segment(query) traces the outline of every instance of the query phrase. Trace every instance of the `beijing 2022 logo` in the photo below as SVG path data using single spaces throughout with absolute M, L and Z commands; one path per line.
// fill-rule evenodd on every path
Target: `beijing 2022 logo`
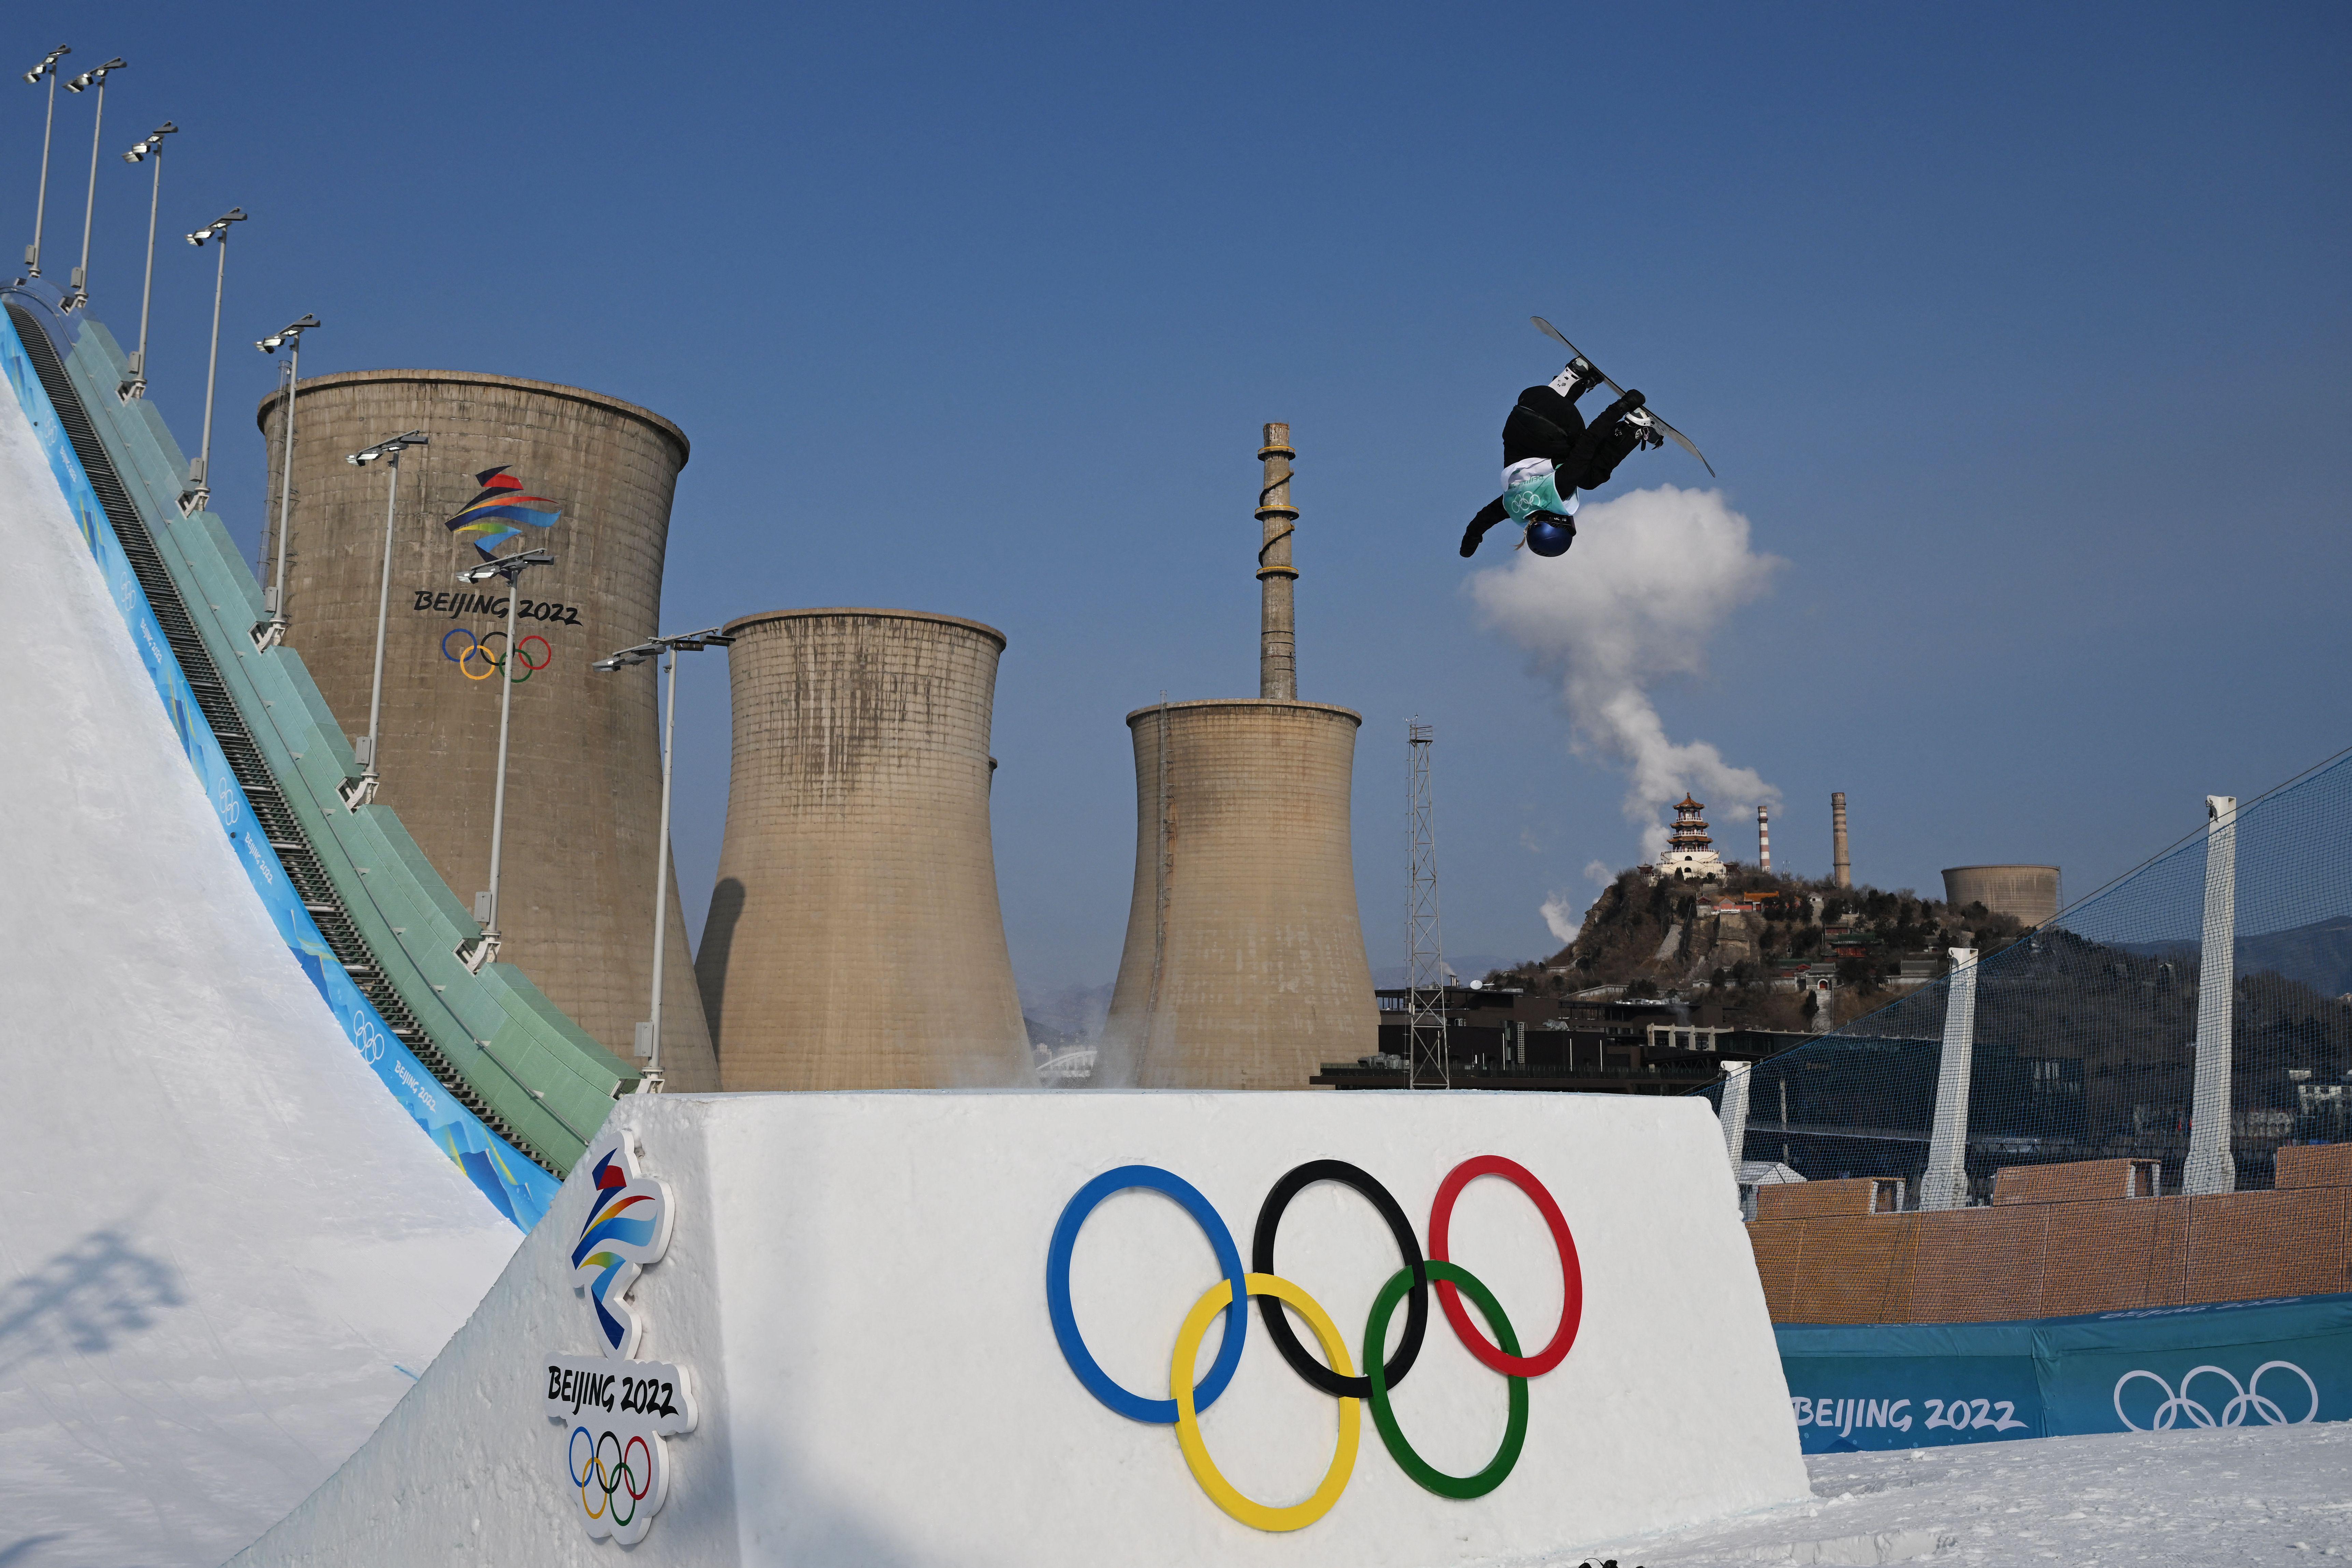
M 1111 1411 L 1139 1422 L 1173 1426 L 1188 1468 L 1210 1500 L 1239 1521 L 1266 1531 L 1290 1531 L 1312 1523 L 1332 1509 L 1350 1479 L 1360 1438 L 1360 1405 L 1369 1402 L 1381 1437 L 1397 1465 L 1420 1486 L 1442 1498 L 1480 1498 L 1503 1484 L 1520 1457 L 1528 1420 L 1528 1382 L 1559 1365 L 1576 1339 L 1582 1310 L 1582 1279 L 1574 1239 L 1551 1193 L 1522 1165 L 1490 1154 L 1462 1163 L 1441 1182 L 1429 1215 L 1427 1259 L 1396 1199 L 1372 1176 L 1345 1161 L 1319 1160 L 1293 1168 L 1272 1187 L 1258 1213 L 1250 1270 L 1244 1271 L 1230 1230 L 1202 1194 L 1169 1170 L 1141 1163 L 1116 1168 L 1090 1180 L 1067 1202 L 1050 1240 L 1046 1279 L 1049 1316 L 1064 1358 L 1083 1385 Z M 1078 1233 L 1091 1211 L 1113 1193 L 1138 1188 L 1158 1192 L 1181 1205 L 1207 1235 L 1226 1277 L 1195 1301 L 1178 1332 L 1171 1359 L 1170 1399 L 1146 1399 L 1114 1383 L 1091 1355 L 1076 1325 L 1070 1299 L 1070 1265 Z M 1286 1509 L 1260 1503 L 1241 1493 L 1218 1470 L 1201 1435 L 1196 1416 L 1224 1391 L 1238 1365 L 1247 1325 L 1247 1297 L 1258 1297 L 1265 1331 L 1286 1363 L 1311 1385 L 1339 1399 L 1338 1448 L 1321 1484 L 1306 1501 Z M 1300 1190 L 1320 1180 L 1345 1185 L 1370 1199 L 1391 1230 L 1404 1265 L 1378 1291 L 1361 1338 L 1364 1374 L 1357 1375 L 1339 1330 L 1307 1291 L 1274 1273 L 1275 1239 L 1283 1213 Z M 1455 1202 L 1472 1180 L 1491 1174 L 1517 1185 L 1542 1214 L 1558 1253 L 1562 1280 L 1561 1313 L 1548 1343 L 1533 1355 L 1524 1355 L 1502 1305 L 1480 1280 L 1448 1258 L 1449 1226 Z M 1509 1380 L 1506 1429 L 1493 1458 L 1475 1474 L 1459 1477 L 1438 1470 L 1412 1450 L 1391 1406 L 1390 1393 L 1410 1373 L 1423 1342 L 1431 1283 L 1459 1342 L 1484 1365 Z M 1225 1320 L 1222 1346 L 1205 1378 L 1190 1382 L 1206 1329 L 1221 1312 Z M 1328 1363 L 1318 1362 L 1301 1345 L 1281 1310 L 1286 1301 L 1315 1331 Z M 1381 1362 L 1390 1322 L 1400 1301 L 1407 1305 L 1407 1321 L 1396 1354 Z M 1466 1293 L 1494 1335 L 1480 1334 L 1460 1300 Z
M 689 1368 L 634 1358 L 647 1324 L 625 1297 L 640 1270 L 662 1258 L 669 1241 L 675 1212 L 667 1184 L 641 1172 L 626 1130 L 607 1130 L 582 1158 L 590 1180 L 590 1208 L 572 1253 L 573 1286 L 590 1300 L 604 1353 L 601 1356 L 549 1355 L 542 1405 L 548 1418 L 565 1424 L 565 1486 L 577 1496 L 583 1525 L 591 1538 L 611 1537 L 625 1546 L 642 1542 L 667 1498 L 670 1468 L 663 1436 L 693 1431 L 698 1417 Z

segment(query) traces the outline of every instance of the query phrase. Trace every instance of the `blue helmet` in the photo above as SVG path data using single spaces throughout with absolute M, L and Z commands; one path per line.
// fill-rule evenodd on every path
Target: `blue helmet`
M 1528 522 L 1524 540 L 1530 550 L 1538 556 L 1556 557 L 1567 552 L 1575 538 L 1575 527 L 1569 520 L 1547 513 L 1538 515 Z

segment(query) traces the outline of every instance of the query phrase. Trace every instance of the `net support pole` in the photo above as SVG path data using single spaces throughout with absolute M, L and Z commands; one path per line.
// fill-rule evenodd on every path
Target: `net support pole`
M 1726 1076 L 1719 1110 L 1719 1120 L 1728 1161 L 1736 1184 L 1743 1159 L 1748 1116 L 1750 1063 L 1727 1062 L 1724 1065 Z
M 1967 1206 L 1966 1150 L 1972 1060 L 1978 956 L 1974 949 L 1948 949 L 1953 967 L 1948 981 L 1940 1059 L 1928 1157 L 1921 1183 L 1919 1206 L 1924 1210 L 1953 1209 Z
M 2209 821 L 2195 1043 L 2192 1114 L 2189 1152 L 2183 1173 L 2182 1190 L 2187 1194 L 2221 1194 L 2235 1191 L 2235 1167 L 2231 1138 L 2234 967 L 2234 868 L 2235 796 L 2206 796 Z

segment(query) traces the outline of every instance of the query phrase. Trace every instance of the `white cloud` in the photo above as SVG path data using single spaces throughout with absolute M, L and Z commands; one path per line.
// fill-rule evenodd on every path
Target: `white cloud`
M 1542 902 L 1541 913 L 1553 937 L 1564 945 L 1574 941 L 1580 931 L 1581 922 L 1567 895 L 1556 892 Z
M 1670 740 L 1651 695 L 1658 682 L 1704 672 L 1708 642 L 1735 609 L 1764 594 L 1782 560 L 1750 550 L 1748 521 L 1725 504 L 1720 492 L 1662 486 L 1587 506 L 1578 514 L 1579 536 L 1570 553 L 1552 560 L 1516 552 L 1507 564 L 1475 574 L 1467 584 L 1483 621 L 1526 650 L 1535 671 L 1557 681 L 1578 752 L 1608 760 L 1629 776 L 1623 808 L 1628 820 L 1641 826 L 1643 857 L 1654 859 L 1666 848 L 1666 808 L 1687 791 L 1706 801 L 1723 821 L 1759 804 L 1779 805 L 1780 793 L 1750 769 L 1728 764 L 1711 742 Z M 1559 934 L 1567 915 L 1554 916 L 1557 896 L 1543 906 L 1547 922 Z
M 1588 862 L 1584 869 L 1585 876 L 1604 890 L 1614 881 L 1615 871 L 1604 861 L 1597 858 Z

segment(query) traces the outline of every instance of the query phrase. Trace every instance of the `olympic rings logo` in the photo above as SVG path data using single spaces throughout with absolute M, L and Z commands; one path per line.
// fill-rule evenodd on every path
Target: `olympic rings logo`
M 444 657 L 458 665 L 461 673 L 469 680 L 486 680 L 511 663 L 520 668 L 521 673 L 509 676 L 512 684 L 520 684 L 551 661 L 551 644 L 537 634 L 528 635 L 514 646 L 511 661 L 504 650 L 491 651 L 487 645 L 493 638 L 506 639 L 508 634 L 497 629 L 478 637 L 469 628 L 457 627 L 446 634 L 440 645 Z M 527 650 L 530 643 L 538 642 L 544 651 L 535 661 Z M 451 652 L 453 639 L 465 638 L 461 650 Z M 478 659 L 481 666 L 478 675 L 473 668 Z
M 646 1436 L 632 1435 L 625 1440 L 611 1430 L 594 1436 L 585 1426 L 574 1427 L 567 1445 L 567 1462 L 573 1483 L 579 1488 L 583 1510 L 591 1521 L 604 1521 L 609 1514 L 613 1529 L 625 1529 L 635 1517 L 636 1509 L 652 1489 L 652 1449 Z M 584 1474 L 578 1458 L 578 1443 L 583 1436 L 590 1438 L 591 1453 Z M 605 1445 L 612 1445 L 612 1460 L 605 1459 Z M 629 1510 L 625 1516 L 619 1510 L 625 1500 Z
M 1528 1417 L 1528 1381 L 1558 1367 L 1574 1342 L 1582 1316 L 1583 1281 L 1574 1238 L 1550 1192 L 1526 1167 L 1489 1154 L 1459 1163 L 1440 1184 L 1429 1215 L 1426 1260 L 1403 1211 L 1384 1186 L 1358 1166 L 1337 1160 L 1317 1160 L 1290 1170 L 1272 1187 L 1259 1211 L 1247 1271 L 1226 1226 L 1203 1194 L 1169 1170 L 1141 1163 L 1110 1170 L 1086 1183 L 1065 1206 L 1049 1246 L 1046 1285 L 1050 1321 L 1065 1360 L 1083 1385 L 1110 1410 L 1139 1422 L 1173 1426 L 1188 1468 L 1210 1500 L 1239 1521 L 1266 1531 L 1296 1531 L 1318 1520 L 1335 1504 L 1350 1479 L 1360 1439 L 1361 1405 L 1369 1403 L 1382 1442 L 1400 1468 L 1428 1491 L 1459 1500 L 1485 1496 L 1507 1479 L 1522 1452 Z M 1138 1188 L 1158 1192 L 1183 1207 L 1206 1234 L 1225 1277 L 1193 1303 L 1178 1333 L 1171 1362 L 1169 1399 L 1145 1399 L 1110 1379 L 1087 1349 L 1072 1310 L 1069 1275 L 1077 1234 L 1093 1209 L 1116 1192 Z M 1223 1394 L 1240 1361 L 1252 1297 L 1257 1298 L 1265 1330 L 1286 1363 L 1311 1385 L 1339 1400 L 1337 1451 L 1322 1481 L 1307 1501 L 1285 1509 L 1260 1503 L 1240 1492 L 1218 1470 L 1198 1427 L 1198 1415 Z M 1381 1287 L 1360 1341 L 1363 1373 L 1357 1374 L 1345 1340 L 1324 1309 L 1304 1289 L 1275 1273 L 1275 1241 L 1283 1213 L 1298 1192 L 1318 1180 L 1340 1184 L 1370 1200 L 1387 1225 L 1404 1265 Z M 1549 1228 L 1561 1265 L 1562 1301 L 1559 1321 L 1543 1349 L 1526 1356 L 1502 1305 L 1480 1280 L 1448 1258 L 1449 1227 L 1455 1203 L 1469 1182 L 1491 1174 L 1513 1184 L 1534 1204 Z M 1409 1374 L 1423 1345 L 1432 1284 L 1449 1325 L 1472 1357 L 1509 1382 L 1506 1429 L 1491 1461 L 1469 1477 L 1441 1472 L 1414 1452 L 1392 1410 L 1390 1394 Z M 1220 1313 L 1225 1321 L 1222 1346 L 1206 1376 L 1192 1382 L 1202 1340 Z M 1321 1345 L 1325 1360 L 1319 1363 L 1301 1345 L 1281 1309 L 1284 1302 L 1298 1312 Z M 1408 1314 L 1397 1352 L 1382 1360 L 1391 1321 L 1401 1301 Z M 1491 1340 L 1474 1325 L 1461 1298 L 1466 1294 L 1492 1333 Z
M 2295 1363 L 2275 1359 L 2258 1367 L 2242 1386 L 2227 1370 L 2210 1364 L 2192 1368 L 2184 1377 L 2178 1393 L 2159 1375 L 2144 1370 L 2130 1371 L 2119 1378 L 2113 1392 L 2113 1405 L 2126 1429 L 2136 1431 L 2170 1430 L 2184 1414 L 2197 1427 L 2242 1426 L 2249 1411 L 2260 1416 L 2264 1425 L 2305 1425 L 2315 1421 L 2320 1399 L 2314 1379 Z M 2309 1393 L 2310 1405 L 2305 1416 L 2290 1422 L 2278 1404 L 2258 1393 L 2261 1376 L 2275 1369 L 2283 1369 L 2301 1378 Z M 2136 1379 L 2147 1379 L 2162 1389 L 2166 1396 L 2145 1428 L 2135 1424 L 2124 1410 L 2121 1396 L 2126 1385 Z M 2209 1407 L 2189 1396 L 2189 1386 L 2198 1376 L 2210 1373 L 2226 1381 L 2234 1392 L 2218 1419 Z

